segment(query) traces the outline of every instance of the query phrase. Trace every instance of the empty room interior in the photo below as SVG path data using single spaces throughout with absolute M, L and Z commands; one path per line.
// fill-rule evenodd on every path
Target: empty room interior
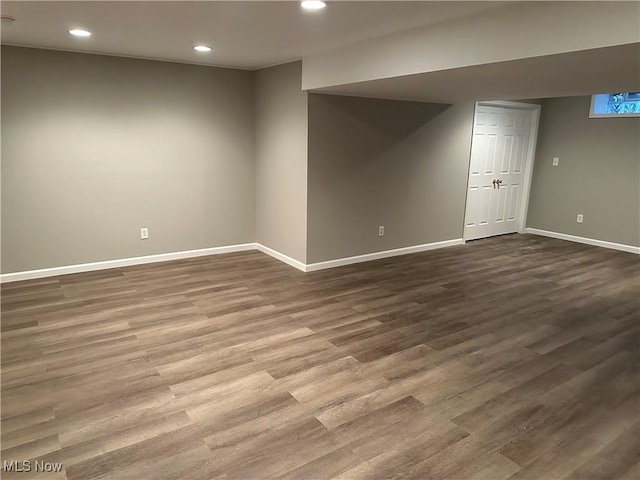
M 1 454 L 3 479 L 123 480 L 207 479 L 640 480 L 640 2 L 218 1 L 29 2 L 1 0 Z

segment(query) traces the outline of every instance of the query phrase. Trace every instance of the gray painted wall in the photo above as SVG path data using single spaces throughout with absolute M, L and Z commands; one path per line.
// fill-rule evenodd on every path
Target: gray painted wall
M 545 230 L 640 247 L 640 118 L 589 118 L 590 97 L 549 98 L 544 103 L 542 119 L 539 132 L 527 221 L 527 226 Z M 578 213 L 584 214 L 584 223 L 578 224 L 575 219 Z M 553 167 L 551 159 L 555 156 L 559 157 L 559 167 Z
M 474 104 L 444 105 L 312 94 L 300 91 L 301 66 L 299 61 L 253 73 L 225 69 L 2 46 L 2 273 L 257 241 L 302 262 L 311 263 L 461 237 Z M 543 107 L 527 226 L 630 245 L 640 246 L 640 119 L 588 119 L 589 97 L 546 99 Z M 149 227 L 151 239 L 139 240 L 139 227 Z M 377 237 L 377 225 L 385 225 L 385 237 Z M 560 167 L 551 167 L 551 157 L 560 156 Z M 586 215 L 583 225 L 575 222 L 577 212 Z
M 252 81 L 250 72 L 169 63 L 2 46 L 2 273 L 250 242 L 255 241 L 255 179 L 252 142 Z M 150 228 L 150 240 L 140 240 L 139 228 Z
M 306 236 L 307 216 L 307 93 L 301 90 L 301 61 L 257 71 L 255 75 L 255 133 L 257 242 L 304 263 L 307 258 Z
M 310 94 L 309 105 L 308 263 L 317 262 L 433 242 L 462 238 L 467 180 L 474 107 L 472 103 L 449 106 L 423 103 Z M 385 236 L 378 237 L 378 225 L 385 225 Z

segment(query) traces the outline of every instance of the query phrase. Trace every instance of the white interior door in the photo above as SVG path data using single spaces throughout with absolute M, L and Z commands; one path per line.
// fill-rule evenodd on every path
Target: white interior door
M 521 208 L 524 196 L 525 170 L 529 153 L 532 110 L 484 105 L 479 104 L 475 111 L 467 197 L 464 239 L 468 240 L 509 233 L 517 232 L 525 211 Z

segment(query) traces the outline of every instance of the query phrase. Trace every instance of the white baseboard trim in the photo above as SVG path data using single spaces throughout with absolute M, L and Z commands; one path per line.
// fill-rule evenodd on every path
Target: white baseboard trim
M 307 266 L 303 263 L 288 256 L 282 253 L 256 242 L 255 248 L 260 251 L 289 265 L 303 272 L 307 272 Z
M 332 268 L 391 257 L 415 253 L 464 244 L 464 240 L 461 238 L 413 246 L 355 256 L 326 261 L 314 263 L 306 265 L 306 271 L 309 272 Z
M 160 262 L 205 256 L 251 250 L 256 250 L 256 244 L 252 243 L 241 244 L 208 248 L 136 257 L 57 267 L 12 273 L 4 274 L 0 275 L 0 283 L 4 283 L 77 273 L 94 271 L 115 268 Z
M 463 238 L 444 241 L 378 252 L 350 257 L 315 263 L 307 265 L 275 250 L 258 243 L 249 243 L 176 252 L 129 258 L 88 263 L 42 269 L 4 274 L 0 275 L 0 283 L 5 283 L 63 275 L 153 263 L 235 252 L 254 250 L 258 250 L 291 266 L 303 272 L 310 272 L 375 260 L 464 244 Z
M 631 245 L 622 244 L 582 237 L 532 228 L 528 227 L 524 229 L 524 233 L 532 234 L 570 241 L 595 246 L 606 248 L 613 249 L 636 254 L 640 254 L 640 247 L 636 247 Z

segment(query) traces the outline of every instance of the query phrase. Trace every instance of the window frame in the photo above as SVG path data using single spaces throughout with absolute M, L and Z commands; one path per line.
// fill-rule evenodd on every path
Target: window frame
M 591 96 L 591 101 L 590 105 L 589 118 L 640 118 L 640 111 L 635 112 L 631 113 L 611 114 L 610 113 L 604 114 L 598 114 L 594 112 L 596 97 L 600 95 L 613 95 L 613 93 L 599 93 Z M 625 96 L 631 93 L 636 94 L 640 93 L 640 92 L 619 92 L 625 94 Z

